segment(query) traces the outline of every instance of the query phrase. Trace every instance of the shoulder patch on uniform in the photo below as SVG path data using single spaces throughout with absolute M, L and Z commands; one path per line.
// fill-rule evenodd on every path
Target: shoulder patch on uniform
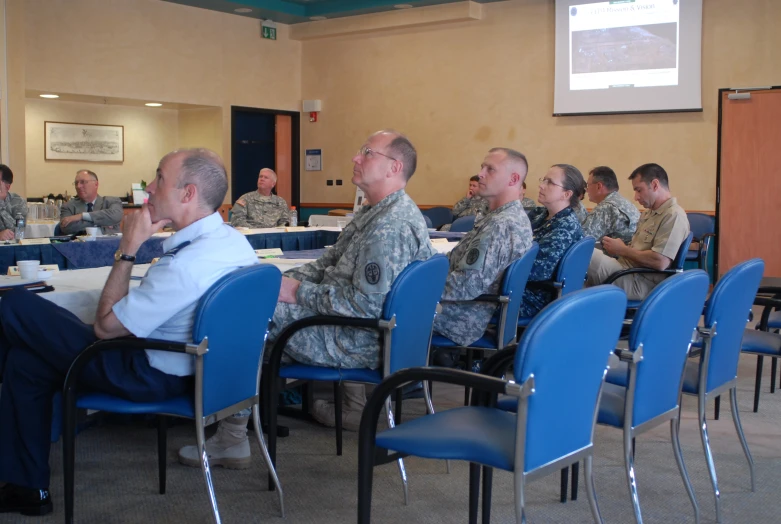
M 468 251 L 466 259 L 466 263 L 469 265 L 472 265 L 477 262 L 478 259 L 480 255 L 480 251 L 477 247 L 473 247 Z
M 246 205 L 245 201 L 242 199 L 240 199 L 236 201 L 236 205 L 241 205 L 239 206 L 245 207 Z
M 381 270 L 379 265 L 375 262 L 371 262 L 365 265 L 365 276 L 366 280 L 369 284 L 374 285 L 378 283 L 380 279 L 381 274 Z

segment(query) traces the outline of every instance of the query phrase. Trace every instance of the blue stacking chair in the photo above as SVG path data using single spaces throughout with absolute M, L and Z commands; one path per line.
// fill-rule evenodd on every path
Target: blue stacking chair
M 474 224 L 476 219 L 476 215 L 471 215 L 458 218 L 451 224 L 450 232 L 469 232 L 474 228 Z
M 593 439 L 597 407 L 609 356 L 618 339 L 626 305 L 625 292 L 612 286 L 598 286 L 573 293 L 548 305 L 530 324 L 515 353 L 513 381 L 444 368 L 417 368 L 400 371 L 385 380 L 375 389 L 364 410 L 359 434 L 358 523 L 366 524 L 370 522 L 373 468 L 382 451 L 428 458 L 470 461 L 470 522 L 476 522 L 479 485 L 479 465 L 514 472 L 516 522 L 525 522 L 525 484 L 583 459 L 587 478 L 587 491 L 594 522 L 602 522 L 594 491 L 592 469 Z M 384 397 L 403 384 L 422 380 L 431 380 L 461 385 L 496 394 L 512 395 L 517 401 L 518 414 L 477 403 L 478 395 L 473 395 L 473 405 L 444 411 L 409 421 L 377 434 L 377 423 Z M 483 520 L 487 523 L 491 491 L 486 487 L 483 500 Z M 390 453 L 382 462 L 393 460 L 396 454 Z
M 438 228 L 445 224 L 449 224 L 453 222 L 453 217 L 452 210 L 447 207 L 440 206 L 438 207 L 433 207 L 425 210 L 421 210 L 422 214 L 430 219 L 434 228 Z
M 693 241 L 698 244 L 696 249 L 690 248 L 686 255 L 686 261 L 692 261 L 697 262 L 698 268 L 707 271 L 708 258 L 712 243 L 715 239 L 715 227 L 716 221 L 714 216 L 709 215 L 702 213 L 687 213 L 691 231 L 693 236 Z
M 259 384 L 263 350 L 268 329 L 277 301 L 282 276 L 276 266 L 256 265 L 234 271 L 217 281 L 201 298 L 195 313 L 192 344 L 129 337 L 95 342 L 77 356 L 68 372 L 63 389 L 63 449 L 66 522 L 73 523 L 76 408 L 131 414 L 158 414 L 158 457 L 160 493 L 165 494 L 166 474 L 166 429 L 164 414 L 194 419 L 202 470 L 209 494 L 214 520 L 219 524 L 220 518 L 205 447 L 204 427 L 251 406 L 255 428 L 260 428 L 259 413 Z M 80 372 L 98 352 L 125 349 L 151 349 L 192 355 L 195 363 L 194 393 L 158 402 L 134 402 L 103 393 L 77 392 Z M 281 513 L 284 517 L 283 493 L 261 433 L 258 429 L 256 434 L 264 459 L 277 489 Z
M 781 337 L 778 333 L 781 328 L 781 311 L 775 310 L 781 307 L 781 287 L 761 286 L 758 291 L 754 304 L 760 306 L 764 306 L 759 322 L 754 330 L 746 330 L 744 335 L 741 349 L 742 353 L 756 355 L 757 359 L 754 398 L 753 411 L 758 412 L 764 356 L 771 357 L 771 373 L 770 392 L 775 393 L 776 375 L 778 358 L 781 357 Z
M 473 350 L 480 350 L 496 351 L 515 344 L 517 335 L 517 324 L 523 292 L 527 283 L 528 277 L 539 250 L 538 244 L 533 242 L 531 248 L 519 259 L 511 263 L 505 271 L 499 295 L 480 295 L 475 301 L 493 302 L 499 304 L 498 321 L 494 327 L 490 327 L 483 336 L 464 348 L 448 338 L 436 333 L 432 338 L 431 344 L 432 348 L 467 349 L 467 369 L 471 369 Z M 468 404 L 469 390 L 468 387 L 465 394 L 465 404 Z
M 550 290 L 556 293 L 556 299 L 573 292 L 582 289 L 585 283 L 588 266 L 594 250 L 595 241 L 593 237 L 587 236 L 573 244 L 566 250 L 558 264 L 552 280 L 537 282 L 533 281 L 527 282 L 526 288 L 538 288 Z M 518 328 L 525 328 L 531 322 L 531 317 L 519 317 L 518 322 Z
M 702 339 L 700 358 L 687 362 L 682 389 L 684 394 L 698 396 L 698 425 L 715 497 L 717 521 L 721 523 L 720 495 L 712 453 L 710 448 L 705 409 L 708 401 L 729 390 L 732 418 L 750 469 L 752 492 L 755 487 L 753 461 L 740 422 L 737 403 L 737 376 L 741 342 L 745 337 L 745 327 L 764 269 L 764 262 L 760 259 L 752 259 L 736 266 L 720 279 L 714 288 L 705 306 L 703 327 L 697 328 Z
M 626 275 L 639 273 L 646 274 L 653 274 L 672 275 L 683 272 L 687 254 L 694 235 L 690 232 L 680 246 L 675 258 L 667 269 L 663 270 L 657 270 L 649 268 L 639 267 L 629 268 L 612 274 L 604 283 L 609 284 L 613 283 L 619 278 Z M 642 301 L 636 300 L 628 300 L 628 309 L 636 309 L 640 305 Z
M 679 440 L 681 387 L 686 362 L 709 287 L 708 275 L 699 269 L 673 276 L 660 283 L 642 303 L 632 323 L 627 350 L 616 350 L 616 355 L 628 365 L 629 374 L 627 387 L 605 383 L 597 423 L 623 429 L 623 447 L 626 477 L 637 523 L 642 523 L 634 460 L 634 439 L 639 435 L 669 420 L 671 427 L 671 439 L 676 461 L 695 514 L 695 521 L 699 522 L 699 510 L 683 459 Z
M 272 464 L 276 463 L 276 445 L 277 411 L 272 399 L 278 399 L 277 377 L 284 379 L 327 381 L 334 383 L 337 454 L 342 455 L 342 440 L 341 385 L 343 381 L 373 384 L 378 384 L 387 376 L 400 369 L 427 364 L 433 323 L 439 300 L 443 292 L 449 268 L 448 259 L 443 255 L 436 255 L 425 261 L 415 261 L 408 265 L 394 281 L 384 303 L 380 319 L 355 318 L 336 316 L 314 316 L 296 321 L 282 331 L 275 341 L 271 351 L 268 372 L 271 378 L 268 382 L 270 405 L 268 410 L 269 422 L 269 448 Z M 326 325 L 360 327 L 378 330 L 382 341 L 382 367 L 378 369 L 358 369 L 334 368 L 301 364 L 281 364 L 284 347 L 295 332 L 314 325 Z M 400 458 L 398 464 L 403 484 L 405 504 L 408 500 L 408 484 L 403 462 Z M 394 419 L 389 396 L 385 403 L 389 427 L 393 427 Z M 424 383 L 424 395 L 428 411 L 434 413 L 428 386 Z
M 424 215 L 423 215 L 425 223 L 426 221 L 427 228 L 432 229 L 433 227 L 433 223 L 431 219 L 428 216 Z

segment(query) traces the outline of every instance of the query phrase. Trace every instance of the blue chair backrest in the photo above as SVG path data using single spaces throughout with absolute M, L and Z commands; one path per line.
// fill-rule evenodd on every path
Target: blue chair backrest
M 476 217 L 477 216 L 473 215 L 457 218 L 452 224 L 450 230 L 452 232 L 467 232 L 471 231 L 474 227 Z
M 729 271 L 717 282 L 707 303 L 704 317 L 705 325 L 709 327 L 715 323 L 716 334 L 712 341 L 706 383 L 706 393 L 736 378 L 742 338 L 747 320 L 764 271 L 764 261 L 756 258 L 739 264 Z
M 687 213 L 687 215 L 694 241 L 698 241 L 706 234 L 711 233 L 715 233 L 715 218 L 716 217 L 701 213 Z
M 389 373 L 393 373 L 401 369 L 411 367 L 420 367 L 428 365 L 428 351 L 437 304 L 443 292 L 449 269 L 449 262 L 446 256 L 438 254 L 425 261 L 414 261 L 405 268 L 394 281 L 386 297 L 381 318 L 388 320 L 395 316 L 396 325 L 392 332 Z
M 453 220 L 452 209 L 445 207 L 434 207 L 426 210 L 422 210 L 422 214 L 429 217 L 433 225 L 432 227 L 438 228 L 443 225 L 451 223 Z
M 684 265 L 687 254 L 693 238 L 693 234 L 691 231 L 684 240 L 679 248 L 675 258 L 670 265 L 669 269 L 679 270 L 683 270 Z
M 564 296 L 572 292 L 582 289 L 584 284 L 588 267 L 594 250 L 595 240 L 593 237 L 587 236 L 576 242 L 567 249 L 559 262 L 554 278 L 556 282 L 562 283 L 561 293 L 560 296 Z
M 515 380 L 520 384 L 534 374 L 535 392 L 528 399 L 524 468 L 527 472 L 591 444 L 595 419 L 596 404 L 610 355 L 618 340 L 627 302 L 625 292 L 615 286 L 603 285 L 577 291 L 549 304 L 535 316 L 524 333 L 516 353 L 514 364 Z
M 433 224 L 431 220 L 427 215 L 423 215 L 427 228 L 433 228 Z
M 656 286 L 642 303 L 634 318 L 629 337 L 629 349 L 636 350 L 642 343 L 644 359 L 638 364 L 637 371 L 632 426 L 637 426 L 678 406 L 681 379 L 693 334 L 702 312 L 709 285 L 708 275 L 703 270 L 692 270 L 671 276 Z
M 202 297 L 196 310 L 192 338 L 197 345 L 207 336 L 209 352 L 204 355 L 203 396 L 204 416 L 214 413 L 254 396 L 258 390 L 258 371 L 266 338 L 268 325 L 276 307 L 281 280 L 281 273 L 275 266 L 262 264 L 236 270 L 218 280 Z
M 500 340 L 503 348 L 513 343 L 517 334 L 517 328 L 519 313 L 523 295 L 529 275 L 539 250 L 539 246 L 536 242 L 532 242 L 530 249 L 520 258 L 511 263 L 505 271 L 500 290 L 500 295 L 508 296 L 510 298 L 507 308 L 507 319 L 502 333 L 497 333 L 498 341 Z

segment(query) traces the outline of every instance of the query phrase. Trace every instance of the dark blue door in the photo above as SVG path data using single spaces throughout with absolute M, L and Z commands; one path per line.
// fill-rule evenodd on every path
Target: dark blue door
M 260 169 L 265 168 L 276 169 L 275 162 L 275 115 L 270 113 L 240 110 L 234 108 L 232 125 L 233 133 L 231 188 L 232 202 L 234 202 L 242 195 L 257 189 L 257 179 Z

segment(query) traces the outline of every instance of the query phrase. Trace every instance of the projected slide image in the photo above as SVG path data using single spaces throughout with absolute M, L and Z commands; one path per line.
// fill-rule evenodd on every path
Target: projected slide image
M 677 64 L 677 23 L 665 23 L 642 26 L 607 28 L 572 32 L 572 74 L 661 69 L 675 68 Z

